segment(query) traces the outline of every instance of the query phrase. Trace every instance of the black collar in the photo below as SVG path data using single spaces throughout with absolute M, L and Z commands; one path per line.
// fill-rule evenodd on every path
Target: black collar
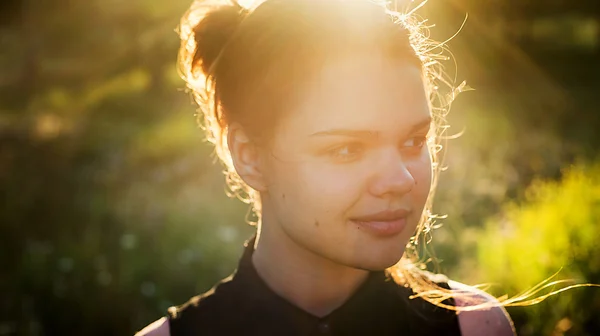
M 259 276 L 252 263 L 254 240 L 252 239 L 246 243 L 245 251 L 234 274 L 220 282 L 208 292 L 193 298 L 183 305 L 169 310 L 169 323 L 172 336 L 189 335 L 241 335 L 256 336 L 275 335 L 298 336 L 329 335 L 343 336 L 368 335 L 459 336 L 460 332 L 457 316 L 454 312 L 437 307 L 419 298 L 410 301 L 411 289 L 397 284 L 384 272 L 371 272 L 368 278 L 344 304 L 326 317 L 319 318 L 301 309 L 274 293 Z M 449 288 L 444 282 L 439 285 Z
M 231 284 L 247 297 L 251 314 L 261 320 L 255 312 L 260 311 L 260 316 L 269 316 L 272 324 L 286 326 L 284 329 L 297 331 L 299 335 L 324 334 L 334 334 L 362 335 L 359 331 L 364 330 L 368 334 L 386 334 L 407 331 L 408 324 L 401 321 L 407 315 L 403 311 L 406 304 L 402 301 L 409 295 L 399 295 L 399 286 L 395 284 L 385 271 L 371 272 L 366 280 L 350 298 L 340 307 L 325 317 L 320 318 L 305 311 L 281 297 L 271 290 L 258 274 L 252 262 L 252 258 L 255 236 L 245 243 L 245 249 L 237 270 L 233 277 Z

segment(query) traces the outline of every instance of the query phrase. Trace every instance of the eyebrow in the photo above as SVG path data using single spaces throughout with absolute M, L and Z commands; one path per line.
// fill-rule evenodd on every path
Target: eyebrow
M 379 132 L 374 131 L 362 130 L 340 129 L 334 129 L 330 130 L 322 131 L 311 134 L 311 136 L 341 136 L 370 139 L 379 137 Z M 420 130 L 430 125 L 432 121 L 431 117 L 419 122 L 409 129 L 409 133 L 412 133 L 418 130 Z

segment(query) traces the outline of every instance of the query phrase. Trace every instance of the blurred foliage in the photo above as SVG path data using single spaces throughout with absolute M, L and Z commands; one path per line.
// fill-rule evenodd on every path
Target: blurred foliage
M 0 335 L 129 335 L 165 313 L 165 309 L 207 289 L 234 269 L 243 242 L 254 229 L 245 224 L 246 206 L 225 196 L 222 174 L 194 121 L 194 107 L 174 69 L 178 40 L 174 30 L 189 1 L 130 0 L 48 1 L 1 1 L 0 6 L 0 214 L 0 315 Z M 467 12 L 470 16 L 464 30 L 448 44 L 455 55 L 457 69 L 446 63 L 450 78 L 456 72 L 477 90 L 458 98 L 450 115 L 450 134 L 466 131 L 462 137 L 448 142 L 444 171 L 437 195 L 436 212 L 450 215 L 433 237 L 442 270 L 465 283 L 499 282 L 503 291 L 512 295 L 564 267 L 562 274 L 598 284 L 597 229 L 598 167 L 578 168 L 563 177 L 562 170 L 578 160 L 594 162 L 600 142 L 600 115 L 597 108 L 599 66 L 600 16 L 594 1 L 521 1 L 432 0 L 420 13 L 437 24 L 431 36 L 444 41 L 459 28 Z M 600 334 L 593 313 L 598 310 L 598 292 L 588 288 L 566 292 L 537 306 L 511 310 L 519 331 L 526 335 L 543 335 L 559 325 L 571 335 Z M 503 236 L 505 223 L 512 223 L 512 236 Z
M 484 231 L 479 237 L 478 272 L 488 281 L 501 284 L 502 288 L 512 293 L 524 292 L 552 273 L 564 268 L 559 278 L 573 279 L 577 282 L 600 284 L 600 247 L 597 242 L 600 237 L 600 164 L 589 167 L 580 165 L 568 169 L 560 182 L 536 180 L 527 190 L 523 201 L 507 203 L 497 218 L 491 219 L 486 225 Z M 513 311 L 513 318 L 531 321 L 527 327 L 522 329 L 520 335 L 541 334 L 545 335 L 558 334 L 568 331 L 567 335 L 594 334 L 600 327 L 600 290 L 593 288 L 578 288 L 567 296 L 550 297 L 548 301 L 533 307 Z
M 560 182 L 537 180 L 527 189 L 523 201 L 506 203 L 501 213 L 488 221 L 478 237 L 479 245 L 477 274 L 479 279 L 500 284 L 500 288 L 511 293 L 521 293 L 531 288 L 549 275 L 562 269 L 558 278 L 572 279 L 578 283 L 589 283 L 600 284 L 600 250 L 598 243 L 600 232 L 600 165 L 587 166 L 582 164 L 568 169 Z M 597 288 L 576 288 L 566 295 L 561 294 L 533 307 L 510 309 L 516 322 L 530 321 L 519 330 L 521 335 L 594 335 L 599 330 L 600 292 Z M 546 293 L 561 287 L 556 285 L 541 293 Z

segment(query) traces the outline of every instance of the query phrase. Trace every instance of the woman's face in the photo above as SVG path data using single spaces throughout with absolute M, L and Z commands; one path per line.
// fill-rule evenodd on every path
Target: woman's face
M 431 185 L 432 171 L 430 154 L 426 140 L 431 122 L 430 110 L 420 71 L 417 67 L 392 61 L 374 53 L 370 55 L 349 57 L 335 62 L 329 62 L 307 87 L 298 105 L 277 124 L 268 153 L 264 153 L 262 171 L 266 188 L 261 193 L 263 208 L 263 225 L 272 227 L 264 228 L 299 246 L 336 263 L 360 269 L 379 270 L 392 266 L 400 259 L 420 220 Z

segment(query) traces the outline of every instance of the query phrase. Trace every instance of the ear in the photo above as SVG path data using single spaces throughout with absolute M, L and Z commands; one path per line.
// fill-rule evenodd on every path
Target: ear
M 235 170 L 245 183 L 252 188 L 260 192 L 266 190 L 266 183 L 265 183 L 261 168 L 261 156 L 255 143 L 251 141 L 247 134 L 239 123 L 233 123 L 228 126 L 227 143 Z

